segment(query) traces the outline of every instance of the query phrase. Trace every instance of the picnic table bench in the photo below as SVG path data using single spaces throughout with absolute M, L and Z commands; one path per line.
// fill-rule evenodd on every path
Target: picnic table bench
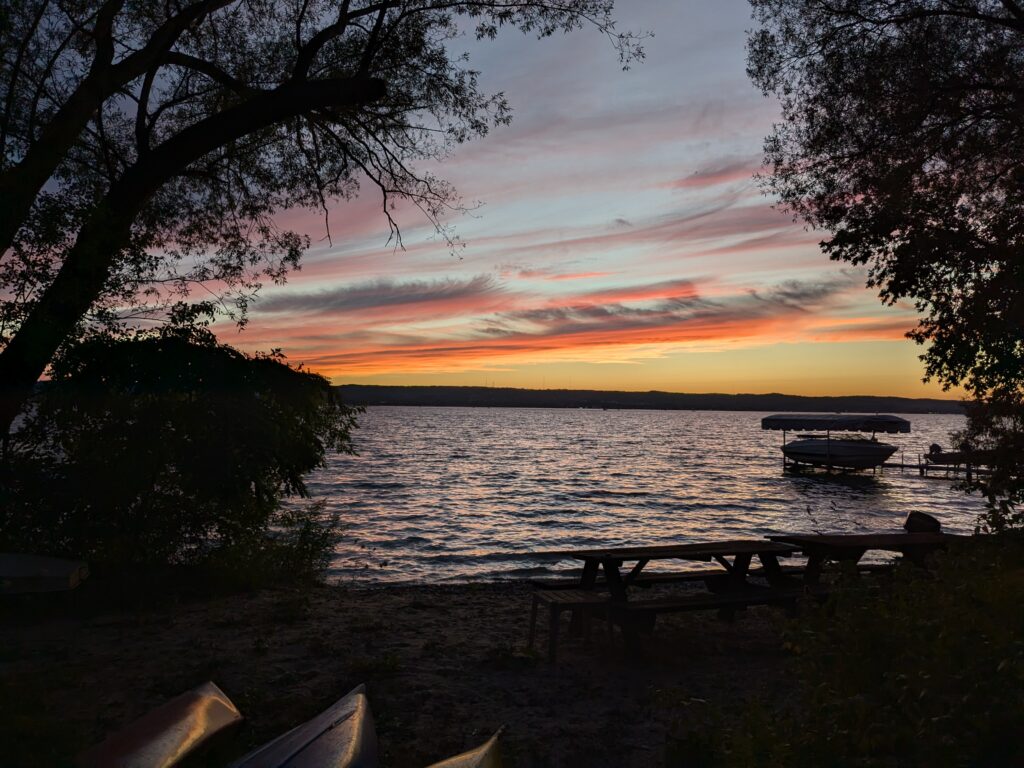
M 828 560 L 836 561 L 852 572 L 862 567 L 859 561 L 868 550 L 898 552 L 910 562 L 922 564 L 928 554 L 947 546 L 950 542 L 964 537 L 939 532 L 917 533 L 900 532 L 895 533 L 839 534 L 790 534 L 770 536 L 770 540 L 799 548 L 808 558 L 804 579 L 809 584 L 819 584 L 824 563 Z

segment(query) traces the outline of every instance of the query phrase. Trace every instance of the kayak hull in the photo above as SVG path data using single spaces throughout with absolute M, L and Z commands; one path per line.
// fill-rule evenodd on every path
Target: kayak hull
M 251 752 L 233 764 L 230 768 L 376 768 L 378 760 L 377 740 L 373 721 L 364 686 L 360 685 L 319 715 Z
M 476 748 L 431 765 L 427 768 L 501 768 L 501 763 L 499 745 L 499 737 L 502 730 L 498 730 L 487 742 Z

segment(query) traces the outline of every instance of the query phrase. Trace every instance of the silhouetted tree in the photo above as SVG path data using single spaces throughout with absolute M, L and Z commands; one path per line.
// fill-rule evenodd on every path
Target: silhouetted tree
M 910 300 L 922 315 L 910 337 L 927 347 L 923 355 L 927 375 L 948 387 L 961 384 L 981 402 L 998 403 L 997 413 L 1021 401 L 1024 378 L 1024 78 L 1024 3 L 1006 0 L 751 0 L 760 27 L 749 38 L 748 72 L 760 89 L 779 98 L 783 117 L 765 142 L 766 190 L 779 196 L 784 208 L 812 226 L 831 233 L 820 245 L 831 258 L 868 266 L 869 286 L 878 288 L 884 303 Z M 1020 498 L 1021 465 L 1005 467 L 1016 479 L 995 494 Z
M 350 433 L 356 411 L 343 405 L 326 378 L 290 367 L 273 354 L 251 357 L 218 343 L 208 331 L 170 329 L 133 339 L 98 337 L 66 349 L 51 369 L 53 378 L 33 399 L 22 426 L 12 434 L 8 458 L 9 476 L 0 487 L 0 548 L 66 554 L 120 567 L 131 564 L 192 563 L 224 550 L 254 557 L 282 535 L 298 546 L 296 565 L 313 570 L 330 551 L 331 532 L 314 508 L 279 509 L 283 496 L 307 496 L 302 476 L 323 465 L 328 450 L 351 452 Z
M 415 160 L 445 156 L 451 147 L 510 119 L 504 96 L 480 91 L 477 73 L 452 49 L 463 30 L 490 39 L 505 25 L 543 37 L 591 24 L 610 37 L 625 63 L 641 53 L 635 37 L 614 33 L 611 0 L 562 0 L 558 2 L 505 2 L 498 0 L 180 0 L 158 3 L 124 0 L 28 0 L 4 5 L 0 26 L 0 201 L 0 429 L 5 432 L 60 345 L 98 324 L 108 329 L 160 314 L 181 325 L 213 315 L 215 301 L 185 302 L 191 288 L 205 282 L 226 293 L 221 308 L 241 314 L 261 279 L 279 280 L 296 265 L 308 239 L 276 228 L 271 214 L 290 206 L 325 207 L 330 199 L 352 197 L 362 179 L 378 187 L 393 236 L 399 236 L 390 212 L 396 198 L 412 201 L 439 227 L 442 211 L 459 203 L 454 191 L 442 181 L 414 169 Z

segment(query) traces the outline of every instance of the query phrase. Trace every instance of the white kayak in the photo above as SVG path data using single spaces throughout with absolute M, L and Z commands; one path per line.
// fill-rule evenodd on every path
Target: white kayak
M 431 765 L 427 768 L 501 768 L 501 763 L 499 747 L 499 737 L 501 733 L 501 728 L 488 741 L 476 748 Z
M 377 768 L 377 741 L 372 717 L 364 686 L 360 685 L 319 715 L 251 752 L 233 764 L 230 768 Z

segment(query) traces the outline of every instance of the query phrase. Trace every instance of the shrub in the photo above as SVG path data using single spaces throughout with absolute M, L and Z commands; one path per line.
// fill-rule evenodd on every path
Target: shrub
M 975 464 L 982 464 L 985 471 L 960 484 L 963 489 L 982 493 L 986 500 L 986 511 L 978 517 L 978 530 L 986 532 L 999 532 L 1024 528 L 1024 426 L 1024 391 L 1020 387 L 991 393 L 986 399 L 977 399 L 967 404 L 967 424 L 964 430 L 954 435 L 956 449 L 976 458 Z
M 284 511 L 279 505 L 285 496 L 307 496 L 303 475 L 324 464 L 327 450 L 351 451 L 350 435 L 356 412 L 340 403 L 325 378 L 289 366 L 277 355 L 248 356 L 214 340 L 206 331 L 186 334 L 171 332 L 135 339 L 96 338 L 72 348 L 55 364 L 52 381 L 40 389 L 21 427 L 12 434 L 5 455 L 0 493 L 4 495 L 0 518 L 0 548 L 83 557 L 95 564 L 114 566 L 196 563 L 276 560 L 282 569 L 302 574 L 323 565 L 331 540 L 331 525 L 316 504 Z

